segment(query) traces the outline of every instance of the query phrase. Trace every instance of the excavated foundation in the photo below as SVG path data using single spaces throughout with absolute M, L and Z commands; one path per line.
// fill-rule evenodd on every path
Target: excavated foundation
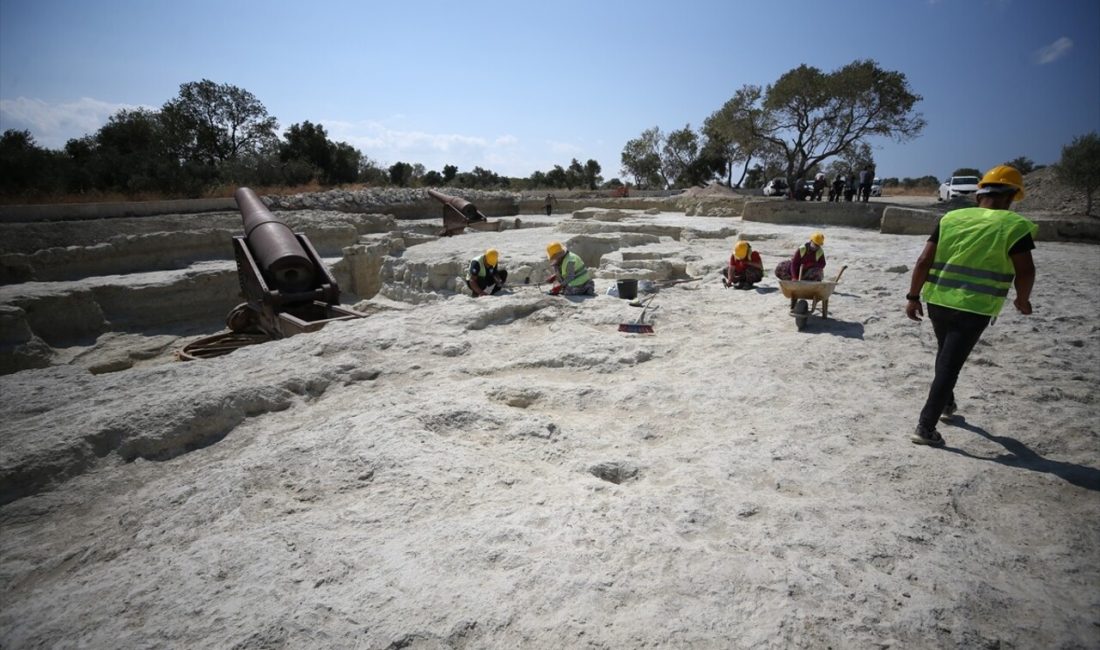
M 239 213 L 218 212 L 193 215 L 169 215 L 63 222 L 3 224 L 5 246 L 0 255 L 0 373 L 72 363 L 97 373 L 119 371 L 137 365 L 168 362 L 187 341 L 222 330 L 227 313 L 242 300 L 230 239 L 241 231 Z M 342 302 L 368 314 L 380 311 L 377 300 L 417 304 L 467 292 L 465 274 L 470 260 L 491 246 L 498 249 L 514 291 L 536 290 L 552 272 L 544 251 L 550 241 L 559 241 L 582 257 L 598 279 L 634 278 L 661 281 L 690 277 L 699 271 L 682 256 L 679 241 L 694 237 L 727 238 L 737 234 L 728 221 L 702 217 L 686 226 L 677 212 L 677 225 L 651 205 L 644 210 L 585 208 L 574 215 L 536 216 L 503 220 L 501 232 L 468 231 L 455 237 L 439 237 L 439 219 L 394 219 L 392 215 L 356 214 L 316 210 L 285 211 L 277 213 L 293 230 L 305 233 L 328 264 L 342 290 Z

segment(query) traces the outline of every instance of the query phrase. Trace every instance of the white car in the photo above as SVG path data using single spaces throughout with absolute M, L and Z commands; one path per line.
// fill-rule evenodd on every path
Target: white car
M 947 201 L 962 196 L 972 196 L 978 189 L 979 178 L 976 176 L 952 176 L 939 186 L 938 195 L 938 200 L 943 201 Z
M 873 179 L 872 184 L 870 188 L 870 196 L 875 197 L 882 197 L 882 187 L 881 180 L 877 177 Z
M 763 196 L 783 196 L 786 194 L 788 187 L 785 179 L 781 178 L 775 178 L 767 183 L 762 190 Z

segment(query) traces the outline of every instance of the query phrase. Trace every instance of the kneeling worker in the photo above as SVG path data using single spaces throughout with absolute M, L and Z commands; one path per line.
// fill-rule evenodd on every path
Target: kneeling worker
M 796 250 L 791 259 L 780 262 L 775 269 L 775 276 L 782 280 L 807 281 L 823 281 L 823 272 L 826 262 L 823 246 L 825 239 L 821 232 L 814 232 L 809 241 Z
M 466 282 L 475 297 L 495 294 L 503 288 L 507 277 L 507 271 L 497 266 L 499 259 L 499 254 L 496 249 L 490 248 L 483 254 L 471 260 L 467 273 Z
M 546 282 L 556 282 L 549 292 L 554 295 L 595 295 L 594 283 L 586 266 L 580 256 L 567 250 L 560 242 L 553 242 L 546 247 L 547 255 L 555 272 Z
M 741 240 L 735 244 L 724 278 L 724 284 L 727 288 L 732 286 L 736 289 L 751 289 L 754 283 L 762 281 L 763 276 L 763 264 L 759 253 L 752 250 L 751 246 L 747 241 Z

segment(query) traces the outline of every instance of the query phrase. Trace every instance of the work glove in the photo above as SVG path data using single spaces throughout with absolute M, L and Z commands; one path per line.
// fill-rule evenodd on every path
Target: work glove
M 562 291 L 562 285 L 558 284 L 560 285 L 555 285 L 551 288 L 549 293 L 552 295 L 559 295 Z
M 555 281 L 557 277 L 556 275 L 552 275 L 543 281 L 545 283 L 551 283 Z

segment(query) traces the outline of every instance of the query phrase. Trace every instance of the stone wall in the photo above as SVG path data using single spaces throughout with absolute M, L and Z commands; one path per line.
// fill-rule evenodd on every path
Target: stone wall
M 883 213 L 889 204 L 874 202 L 863 203 L 851 202 L 834 203 L 826 202 L 794 201 L 782 199 L 759 199 L 746 202 L 742 216 L 743 220 L 790 225 L 804 224 L 809 225 L 826 225 L 865 228 L 879 230 Z

